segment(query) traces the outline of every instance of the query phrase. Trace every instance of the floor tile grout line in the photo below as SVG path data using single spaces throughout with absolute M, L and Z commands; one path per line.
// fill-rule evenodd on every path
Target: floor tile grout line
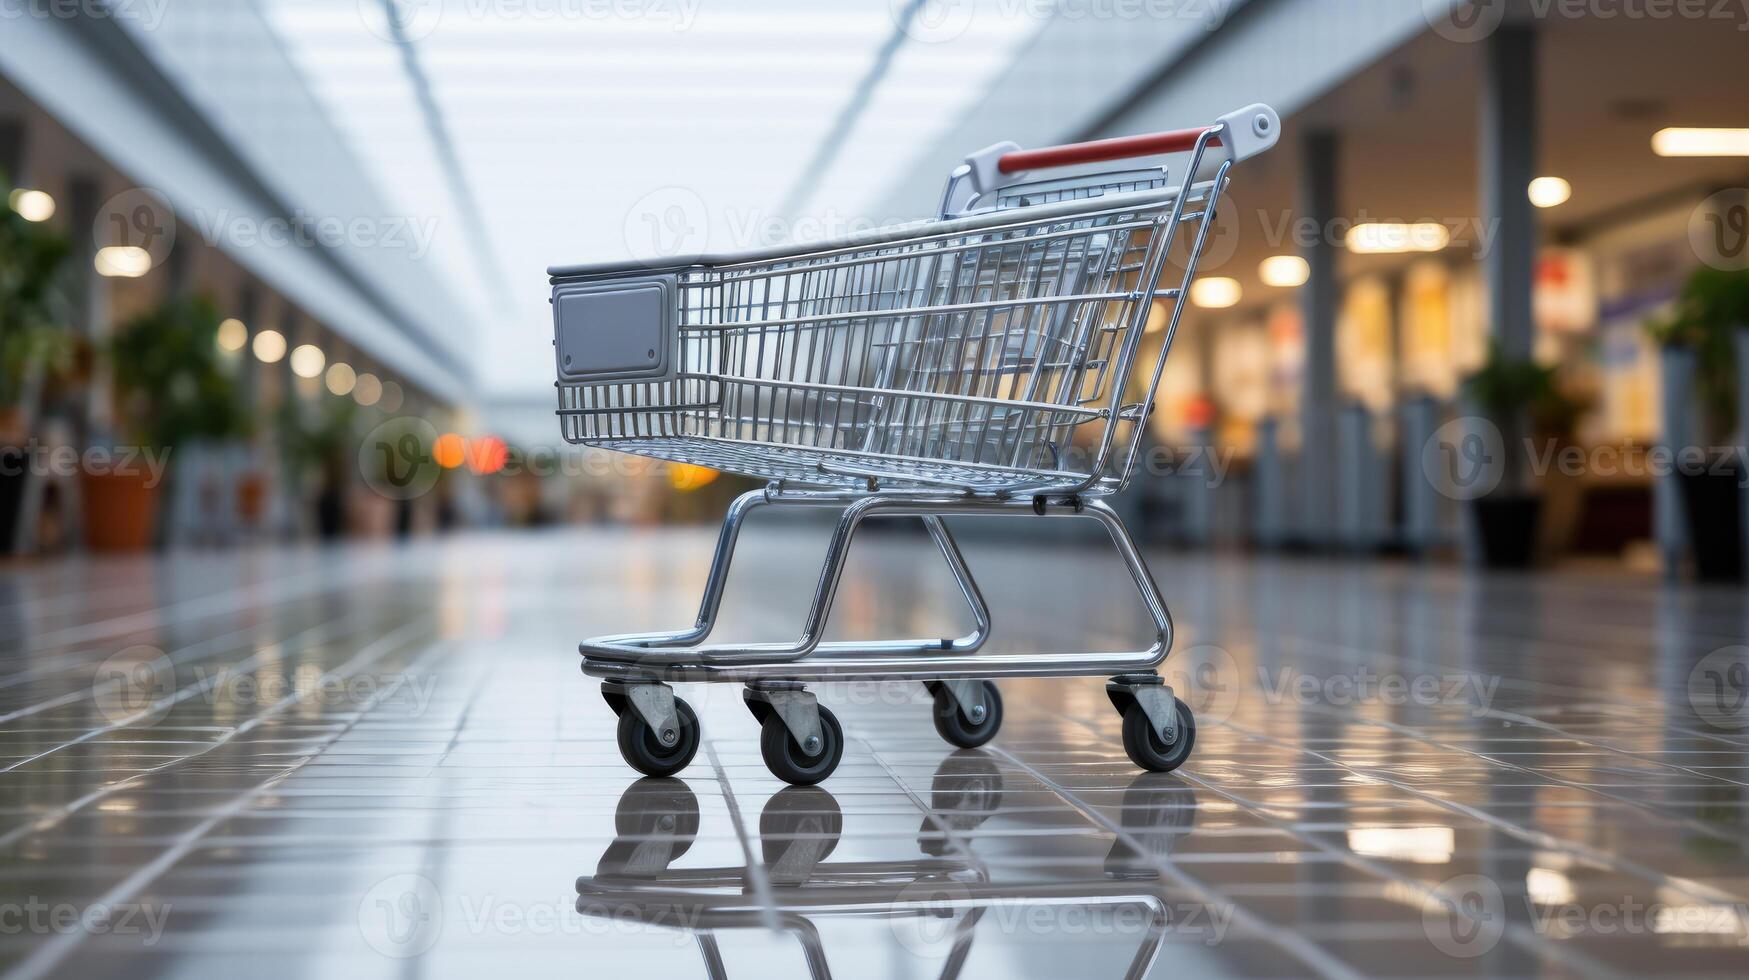
M 98 661 L 105 648 L 101 646 L 85 648 L 55 655 L 50 662 L 0 675 L 0 690 L 5 690 L 35 681 L 74 671 Z M 248 607 L 238 611 L 257 614 L 280 615 L 305 603 L 316 603 L 323 597 L 318 594 L 306 594 L 298 597 Z M 227 642 L 261 629 L 258 622 L 235 629 L 216 637 L 211 636 L 187 645 L 168 655 L 173 659 L 191 649 L 219 642 Z
M 1633 750 L 1623 748 L 1605 740 L 1575 733 L 1554 724 L 1529 716 L 1486 708 L 1482 710 L 1483 716 L 1529 725 L 1593 747 L 1603 748 L 1621 756 L 1683 772 L 1703 778 L 1709 778 L 1741 788 L 1749 788 L 1749 783 L 1733 780 L 1723 777 L 1709 777 L 1690 768 L 1661 760 Z
M 1357 718 L 1348 719 L 1357 724 L 1380 727 L 1399 735 L 1445 751 L 1473 757 L 1503 769 L 1531 776 L 1551 783 L 1618 803 L 1659 819 L 1672 822 L 1692 830 L 1725 841 L 1738 841 L 1742 835 L 1730 834 L 1696 819 L 1668 813 L 1655 806 L 1609 792 L 1602 787 L 1590 785 L 1547 773 L 1432 737 L 1407 726 L 1381 719 Z M 1328 713 L 1349 718 L 1325 706 L 1307 706 L 1321 708 Z M 1704 779 L 1709 777 L 1682 767 L 1674 767 Z
M 968 841 L 948 826 L 922 798 L 901 779 L 894 768 L 885 760 L 867 737 L 857 735 L 857 740 L 862 742 L 876 762 L 928 820 L 939 828 L 944 837 L 959 851 L 978 874 L 987 879 L 989 875 L 988 868 L 982 858 L 973 852 Z M 988 758 L 989 752 L 979 749 L 975 751 Z
M 47 814 L 20 825 L 0 835 L 0 847 L 8 846 L 23 837 L 49 829 L 90 804 L 127 788 L 134 782 L 167 772 L 186 762 L 203 757 L 256 727 L 292 704 L 301 702 L 305 695 L 300 691 L 295 691 L 266 709 L 227 731 L 201 749 L 104 786 Z M 411 620 L 372 643 L 386 643 L 403 629 L 422 624 L 421 620 Z M 396 647 L 391 646 L 366 660 L 365 664 L 372 663 Z M 369 645 L 358 652 L 361 656 Z
M 756 855 L 728 777 L 715 749 L 713 740 L 705 739 L 703 747 L 721 791 L 746 862 L 748 881 L 761 908 L 761 917 L 769 931 L 779 934 L 782 930 L 776 898 L 763 864 Z
M 1073 809 L 1120 838 L 1137 854 L 1149 862 L 1165 878 L 1169 878 L 1207 903 L 1223 902 L 1232 909 L 1235 920 L 1241 920 L 1246 928 L 1287 952 L 1301 963 L 1313 968 L 1322 976 L 1357 978 L 1358 974 L 1314 944 L 1304 943 L 1298 935 L 1269 929 L 1265 923 L 1238 903 L 1229 899 L 1217 889 L 1187 874 L 1172 864 L 1159 858 L 1139 839 L 1052 778 L 1000 746 L 993 746 L 993 752 L 1025 770 Z
M 218 673 L 200 682 L 186 686 L 117 721 L 84 731 L 78 736 L 31 756 L 0 767 L 0 774 L 11 772 L 41 760 L 53 754 L 86 742 L 103 735 L 133 727 L 134 723 L 162 708 L 167 709 L 208 691 L 216 684 L 248 664 L 254 664 L 247 676 L 265 667 L 270 660 L 269 653 L 284 646 L 285 639 L 273 642 L 269 647 L 226 667 Z M 409 620 L 396 630 L 421 621 Z M 330 625 L 346 617 L 339 617 L 324 626 Z M 298 636 L 307 634 L 323 627 L 316 627 Z
M 1388 867 L 1350 850 L 1344 850 L 1312 837 L 1296 829 L 1291 822 L 1283 821 L 1267 813 L 1263 806 L 1189 772 L 1182 772 L 1182 776 L 1223 797 L 1291 837 L 1339 859 L 1345 864 L 1386 881 L 1391 881 L 1421 893 L 1426 899 L 1437 899 L 1437 891 L 1419 880 L 1395 872 Z M 1592 963 L 1590 958 L 1566 949 L 1557 954 L 1560 958 L 1574 960 L 1594 971 L 1593 975 L 1618 975 L 1599 964 Z M 1526 947 L 1534 949 L 1541 945 L 1540 937 L 1524 934 L 1521 927 L 1514 927 L 1514 940 Z M 1097 735 L 1105 735 L 1095 725 L 1082 719 L 1051 712 L 1052 716 L 1081 725 Z M 1216 724 L 1241 732 L 1239 728 L 1226 721 L 1215 721 Z
M 199 663 L 226 652 L 242 652 L 249 645 L 225 646 L 191 658 L 177 659 L 190 651 L 210 644 L 227 643 L 238 637 L 260 632 L 262 626 L 258 624 L 182 647 L 173 652 L 164 655 L 174 667 Z M 56 707 L 97 696 L 99 684 L 91 683 L 47 701 L 21 707 L 0 715 L 0 725 Z M 361 611 L 335 617 L 298 632 L 292 636 L 275 639 L 271 645 L 303 644 L 306 637 L 327 632 L 338 624 L 353 620 L 359 620 L 358 624 L 335 635 L 344 636 L 370 628 L 374 623 L 363 621 L 368 613 Z M 113 687 L 123 685 L 123 681 L 118 677 L 100 686 Z M 230 668 L 253 659 L 260 653 L 233 664 Z M 83 662 L 76 666 L 88 666 Z
M 1514 823 L 1471 806 L 1447 799 L 1412 786 L 1392 777 L 1364 771 L 1307 747 L 1291 745 L 1267 734 L 1227 721 L 1220 723 L 1252 739 L 1306 754 L 1351 773 L 1389 785 L 1419 799 L 1493 826 L 1521 840 L 1552 850 L 1634 874 L 1654 883 L 1669 886 L 1711 904 L 1749 905 L 1748 900 L 1688 879 L 1669 876 L 1630 860 Z M 1696 893 L 1695 887 L 1712 894 Z
M 451 649 L 451 644 L 436 641 L 430 650 L 400 672 L 394 683 L 376 693 L 356 714 L 316 750 L 299 759 L 295 764 L 241 794 L 180 837 L 175 845 L 113 887 L 94 903 L 93 907 L 113 908 L 146 888 L 195 849 L 213 828 L 252 805 L 254 801 L 313 761 L 361 722 L 367 714 L 394 694 L 429 660 L 434 660 Z M 56 967 L 82 943 L 86 934 L 82 930 L 58 934 L 35 950 L 30 956 L 5 972 L 8 980 L 31 980 L 52 975 Z

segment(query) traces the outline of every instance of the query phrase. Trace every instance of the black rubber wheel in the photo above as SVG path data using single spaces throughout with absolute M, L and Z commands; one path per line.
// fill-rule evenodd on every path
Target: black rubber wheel
M 930 685 L 934 696 L 933 721 L 938 734 L 950 744 L 967 749 L 979 747 L 990 741 L 998 733 L 1003 717 L 1003 706 L 999 691 L 992 681 L 980 681 L 984 688 L 987 710 L 986 717 L 976 725 L 966 718 L 945 686 L 940 684 Z
M 700 825 L 700 809 L 696 796 L 683 781 L 670 778 L 643 778 L 633 783 L 620 798 L 615 814 L 616 837 L 598 863 L 597 876 L 636 874 L 641 877 L 651 877 L 651 841 L 666 842 L 670 848 L 663 864 L 664 868 L 685 854 L 695 841 Z
M 1177 715 L 1177 739 L 1170 745 L 1163 743 L 1153 729 L 1140 703 L 1131 703 L 1124 713 L 1122 726 L 1124 747 L 1131 760 L 1141 768 L 1154 772 L 1169 772 L 1179 767 L 1190 756 L 1195 740 L 1195 723 L 1191 710 L 1181 699 L 1173 698 Z
M 759 827 L 763 862 L 768 866 L 777 865 L 797 842 L 820 841 L 822 845 L 816 861 L 824 860 L 834 851 L 841 837 L 843 826 L 842 811 L 835 798 L 827 791 L 816 786 L 787 786 L 771 797 L 762 810 Z
M 693 758 L 701 743 L 701 730 L 695 711 L 683 700 L 676 698 L 675 705 L 679 720 L 678 737 L 672 745 L 663 745 L 657 734 L 636 711 L 628 707 L 619 717 L 617 732 L 618 748 L 628 765 L 647 776 L 658 777 L 671 776 L 685 768 Z
M 769 770 L 780 779 L 793 785 L 814 785 L 827 778 L 837 768 L 843 752 L 843 734 L 839 722 L 827 708 L 821 705 L 818 709 L 821 725 L 821 745 L 818 752 L 810 754 L 797 744 L 780 718 L 773 712 L 763 722 L 760 743 L 762 757 Z

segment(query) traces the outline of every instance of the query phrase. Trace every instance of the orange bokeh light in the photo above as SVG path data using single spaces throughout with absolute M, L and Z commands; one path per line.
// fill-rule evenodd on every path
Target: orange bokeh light
M 471 471 L 480 475 L 491 475 L 503 469 L 508 460 L 508 447 L 502 439 L 489 435 L 474 439 L 468 446 L 467 461 Z
M 433 460 L 445 469 L 454 469 L 462 465 L 466 461 L 467 441 L 457 433 L 444 433 L 435 441 L 432 451 Z
M 702 466 L 680 463 L 674 463 L 669 466 L 668 474 L 670 485 L 675 489 L 681 491 L 689 491 L 698 489 L 716 480 L 719 474 L 716 470 Z

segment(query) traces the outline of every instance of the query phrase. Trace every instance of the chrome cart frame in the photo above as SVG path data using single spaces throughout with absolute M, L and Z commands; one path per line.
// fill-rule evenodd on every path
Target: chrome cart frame
M 697 619 L 687 630 L 599 637 L 580 644 L 585 673 L 603 679 L 603 693 L 620 719 L 619 745 L 628 762 L 648 775 L 671 775 L 690 761 L 699 739 L 697 720 L 667 685 L 679 681 L 742 681 L 771 771 L 792 784 L 817 783 L 835 768 L 844 743 L 837 722 L 801 684 L 828 678 L 924 679 L 936 697 L 936 728 L 951 743 L 970 748 L 994 737 L 1002 715 L 993 677 L 1116 674 L 1107 689 L 1124 722 L 1125 750 L 1143 768 L 1167 772 L 1188 756 L 1195 733 L 1190 712 L 1153 672 L 1172 646 L 1167 605 L 1120 518 L 1102 499 L 1128 486 L 1172 341 L 1233 165 L 1273 146 L 1281 124 L 1272 109 L 1254 104 L 1202 128 L 1029 151 L 1003 143 L 973 154 L 949 177 L 939 218 L 813 247 L 552 269 L 560 424 L 568 441 L 766 479 L 769 485 L 738 498 L 725 518 Z M 1143 651 L 987 655 L 991 616 L 945 517 L 1083 518 L 1101 523 L 1121 555 L 1156 630 Z M 822 641 L 852 538 L 865 518 L 921 517 L 977 624 L 967 636 L 868 642 Z M 801 633 L 794 643 L 709 644 L 742 524 L 750 511 L 767 506 L 841 511 Z M 1184 154 L 1182 177 L 1170 185 L 1167 166 L 1039 180 L 1028 171 L 1158 154 Z M 1181 225 L 1195 227 L 1188 250 L 1172 254 Z M 1131 378 L 1152 347 L 1152 371 Z M 1182 267 L 1167 289 L 1168 262 Z

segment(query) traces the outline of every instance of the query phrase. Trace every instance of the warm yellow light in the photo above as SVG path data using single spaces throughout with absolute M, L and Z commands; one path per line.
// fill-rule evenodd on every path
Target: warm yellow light
M 467 442 L 461 435 L 452 432 L 440 435 L 433 445 L 432 454 L 433 460 L 446 469 L 455 469 L 463 464 L 467 457 Z
M 1652 148 L 1657 155 L 1664 157 L 1726 157 L 1749 156 L 1749 129 L 1715 128 L 1667 128 L 1656 132 L 1652 138 Z
M 367 407 L 374 405 L 382 398 L 383 389 L 380 380 L 373 374 L 367 372 L 358 375 L 352 394 L 358 404 Z
M 670 465 L 668 472 L 670 484 L 674 489 L 684 492 L 695 490 L 714 482 L 720 476 L 716 470 L 691 464 L 675 463 Z
M 1309 278 L 1309 265 L 1305 259 L 1294 255 L 1280 255 L 1267 258 L 1260 263 L 1259 276 L 1266 285 L 1279 288 L 1291 288 L 1303 285 Z
M 1372 223 L 1356 225 L 1346 236 L 1346 245 L 1350 251 L 1360 254 L 1396 254 L 1414 252 L 1438 252 L 1450 243 L 1450 232 L 1443 224 L 1430 223 Z
M 1449 862 L 1455 850 L 1455 833 L 1452 828 L 1440 826 L 1378 827 L 1352 828 L 1347 831 L 1347 839 L 1350 849 L 1359 855 L 1420 864 L 1437 864 Z
M 329 390 L 334 396 L 346 396 L 352 392 L 357 382 L 357 374 L 351 366 L 343 362 L 336 362 L 328 367 L 326 374 L 326 383 Z
M 46 192 L 30 189 L 14 189 L 9 196 L 10 207 L 24 219 L 34 222 L 46 221 L 55 214 L 56 206 L 54 199 Z
M 1532 204 L 1539 208 L 1550 208 L 1558 206 L 1569 200 L 1572 192 L 1570 183 L 1566 180 L 1558 177 L 1547 176 L 1534 179 L 1528 186 L 1528 196 Z
M 248 344 L 248 333 L 246 325 L 240 320 L 236 318 L 227 318 L 219 325 L 216 336 L 216 341 L 219 347 L 224 350 L 234 352 L 242 350 Z
M 1242 288 L 1236 280 L 1225 277 L 1207 277 L 1194 281 L 1191 290 L 1191 300 L 1196 306 L 1207 309 L 1224 309 L 1236 305 L 1242 297 Z
M 301 378 L 312 379 L 319 377 L 323 372 L 326 361 L 324 353 L 316 345 L 304 344 L 294 349 L 291 354 L 290 366 L 293 372 Z
M 252 342 L 252 350 L 256 358 L 264 363 L 276 363 L 285 356 L 287 344 L 283 335 L 273 329 L 266 329 L 256 334 Z
M 106 246 L 98 250 L 94 259 L 95 270 L 102 276 L 121 278 L 140 278 L 152 269 L 152 258 L 145 249 L 137 246 Z

